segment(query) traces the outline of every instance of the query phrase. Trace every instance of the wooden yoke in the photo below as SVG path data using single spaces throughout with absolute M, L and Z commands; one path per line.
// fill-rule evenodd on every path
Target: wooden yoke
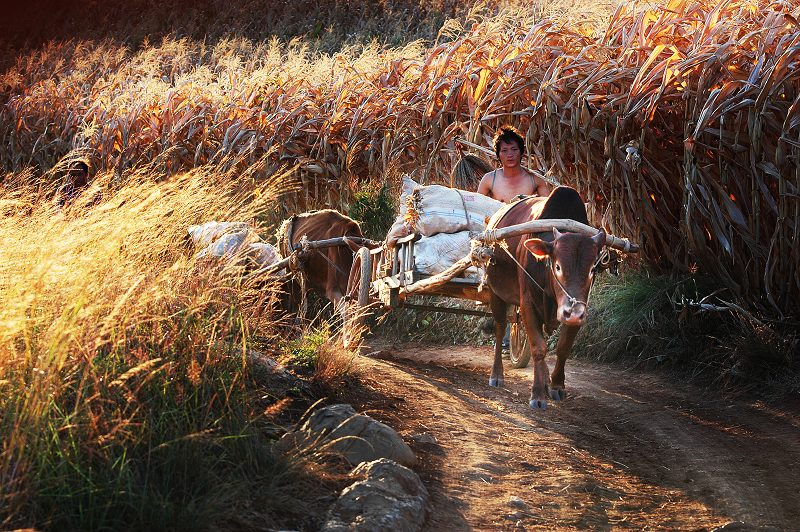
M 485 245 L 490 245 L 495 242 L 509 238 L 525 234 L 551 231 L 555 228 L 563 232 L 572 232 L 585 234 L 589 236 L 593 236 L 599 233 L 598 229 L 570 219 L 545 219 L 535 220 L 499 229 L 488 229 L 474 238 Z M 610 234 L 606 234 L 606 246 L 628 253 L 638 253 L 640 249 L 638 245 L 629 241 Z

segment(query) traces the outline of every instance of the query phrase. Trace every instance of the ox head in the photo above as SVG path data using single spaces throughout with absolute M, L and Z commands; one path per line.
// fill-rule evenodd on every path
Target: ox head
M 586 319 L 589 293 L 593 282 L 594 268 L 605 243 L 606 233 L 601 229 L 599 233 L 593 237 L 574 233 L 561 233 L 554 228 L 554 240 L 549 242 L 536 238 L 527 239 L 523 244 L 537 260 L 547 260 L 547 278 L 557 303 L 557 320 L 566 325 L 582 325 Z

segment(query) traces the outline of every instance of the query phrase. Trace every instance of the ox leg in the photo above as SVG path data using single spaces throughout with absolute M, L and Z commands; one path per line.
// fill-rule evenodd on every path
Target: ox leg
M 554 400 L 558 401 L 562 400 L 566 397 L 565 384 L 565 375 L 564 370 L 566 361 L 569 356 L 577 334 L 581 326 L 568 326 L 564 325 L 561 330 L 556 348 L 557 361 L 550 378 L 550 397 Z
M 545 358 L 547 350 L 547 346 L 546 341 L 543 335 L 541 322 L 536 315 L 531 305 L 523 305 L 521 308 L 521 316 L 530 344 L 533 363 L 534 374 L 529 404 L 531 408 L 538 409 L 547 409 L 547 403 L 549 383 L 548 366 Z
M 507 305 L 503 300 L 492 294 L 490 305 L 494 320 L 495 336 L 495 340 L 494 359 L 491 374 L 489 381 L 489 386 L 498 387 L 504 385 L 504 377 L 502 359 L 502 340 L 505 332 L 507 321 Z
M 340 313 L 341 309 L 344 305 L 342 300 L 343 294 L 339 290 L 328 290 L 327 293 L 328 298 L 332 305 L 335 314 Z

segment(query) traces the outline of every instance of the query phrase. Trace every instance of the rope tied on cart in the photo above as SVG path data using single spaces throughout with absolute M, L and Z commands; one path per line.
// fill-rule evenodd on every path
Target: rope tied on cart
M 458 193 L 461 200 L 462 206 L 465 216 L 467 229 L 469 229 L 470 225 L 470 218 L 468 210 L 465 199 L 461 191 L 457 189 L 453 189 Z
M 491 229 L 487 228 L 482 235 L 482 240 L 485 245 L 491 245 L 496 243 L 501 240 L 497 237 L 498 233 L 497 229 Z
M 416 230 L 419 222 L 420 216 L 421 189 L 417 186 L 408 197 L 406 201 L 406 213 L 404 217 L 404 222 L 412 231 Z
M 481 292 L 483 289 L 487 281 L 487 267 L 493 256 L 492 249 L 483 242 L 473 238 L 471 241 L 471 247 L 469 256 L 472 265 L 478 268 L 481 273 L 480 281 L 476 291 Z
M 302 253 L 308 253 L 311 249 L 309 244 L 309 240 L 307 236 L 308 235 L 303 235 L 299 240 L 297 244 L 296 244 L 301 252 Z

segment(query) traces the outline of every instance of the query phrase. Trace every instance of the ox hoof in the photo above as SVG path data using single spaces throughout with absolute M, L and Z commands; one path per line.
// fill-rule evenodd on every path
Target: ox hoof
M 498 387 L 503 386 L 504 382 L 503 378 L 497 379 L 499 378 L 491 377 L 489 380 L 489 386 L 492 387 Z
M 550 388 L 550 397 L 555 401 L 561 401 L 565 399 L 567 394 L 563 388 Z
M 547 401 L 544 399 L 531 399 L 529 403 L 529 406 L 533 409 L 541 409 L 543 410 L 547 408 Z

